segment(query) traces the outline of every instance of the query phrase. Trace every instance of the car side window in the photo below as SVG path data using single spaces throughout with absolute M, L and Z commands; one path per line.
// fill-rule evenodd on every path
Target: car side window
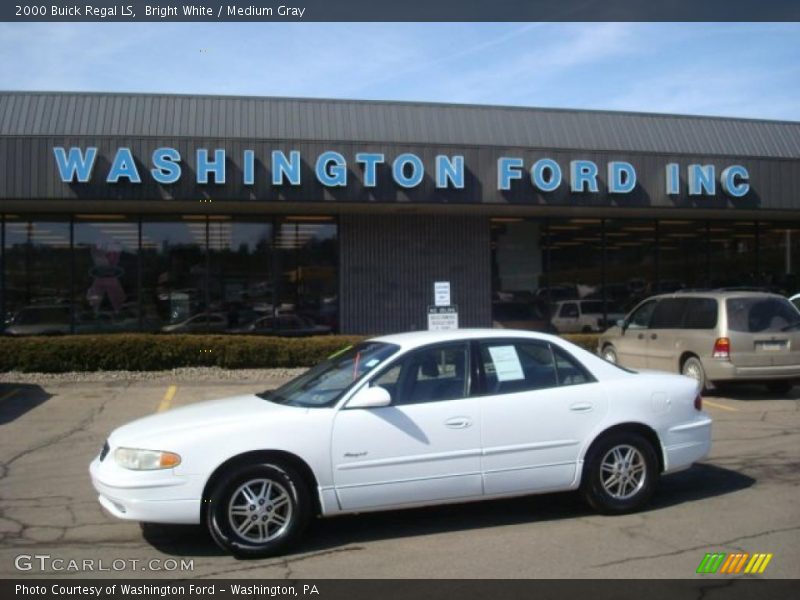
M 575 318 L 579 316 L 578 305 L 575 303 L 566 303 L 562 305 L 559 317 L 570 318 Z
M 650 329 L 677 329 L 682 327 L 685 312 L 687 305 L 687 298 L 667 298 L 659 302 L 653 312 L 650 322 Z
M 639 306 L 630 316 L 627 323 L 628 329 L 646 329 L 650 326 L 650 322 L 654 311 L 658 303 L 656 300 L 651 300 Z
M 410 353 L 378 376 L 371 384 L 386 388 L 392 398 L 392 405 L 399 405 L 459 399 L 467 396 L 468 376 L 468 352 L 466 343 L 458 343 L 419 349 Z
M 485 380 L 485 393 L 490 395 L 514 393 L 558 386 L 558 381 L 555 363 L 549 346 L 546 342 L 497 340 L 482 342 L 480 346 L 480 357 Z
M 684 316 L 683 328 L 688 329 L 715 329 L 718 319 L 718 304 L 717 300 L 710 298 L 694 298 L 688 300 L 688 304 Z
M 576 385 L 588 383 L 596 381 L 583 366 L 576 359 L 560 348 L 554 345 L 552 345 L 554 353 L 559 385 L 562 386 Z

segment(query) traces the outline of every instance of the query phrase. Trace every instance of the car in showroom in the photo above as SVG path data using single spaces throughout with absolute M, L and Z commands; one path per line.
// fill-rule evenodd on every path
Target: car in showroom
M 608 327 L 624 317 L 624 313 L 616 304 L 608 302 L 604 304 L 603 300 L 571 300 L 556 303 L 551 322 L 556 331 L 560 333 L 588 333 L 605 331 Z
M 800 377 L 800 314 L 788 299 L 776 294 L 744 290 L 734 291 L 694 291 L 654 296 L 643 301 L 615 326 L 601 335 L 598 344 L 598 353 L 608 361 L 633 369 L 654 369 L 681 373 L 698 380 L 703 389 L 732 382 L 762 382 L 774 393 L 787 393 Z
M 794 295 L 789 298 L 790 302 L 800 311 L 800 293 Z
M 310 518 L 579 489 L 591 506 L 604 513 L 626 513 L 644 508 L 653 493 L 660 475 L 685 469 L 708 454 L 711 442 L 711 418 L 703 411 L 696 381 L 679 375 L 634 373 L 554 336 L 524 331 L 468 330 L 406 333 L 375 338 L 344 349 L 276 390 L 190 405 L 140 419 L 114 430 L 89 468 L 101 505 L 117 518 L 147 522 L 204 524 L 220 547 L 242 558 L 279 554 L 298 540 Z

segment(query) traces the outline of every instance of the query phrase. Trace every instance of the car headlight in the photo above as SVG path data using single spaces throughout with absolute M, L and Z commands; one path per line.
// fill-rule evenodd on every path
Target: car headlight
M 153 470 L 171 468 L 178 466 L 181 462 L 181 458 L 178 454 L 170 452 L 120 447 L 116 449 L 114 454 L 117 464 L 125 468 L 133 470 Z

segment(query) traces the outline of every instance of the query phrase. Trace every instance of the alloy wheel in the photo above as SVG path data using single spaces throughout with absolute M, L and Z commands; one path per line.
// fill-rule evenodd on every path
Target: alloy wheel
M 607 452 L 601 461 L 600 472 L 601 483 L 605 492 L 615 499 L 620 500 L 626 500 L 637 494 L 644 486 L 647 472 L 645 459 L 641 452 L 632 445 L 617 445 Z
M 293 509 L 288 490 L 281 483 L 270 479 L 262 478 L 247 481 L 238 487 L 231 497 L 228 507 L 228 517 L 231 528 L 240 537 L 250 542 L 261 544 L 271 541 L 281 536 L 290 526 L 293 515 Z

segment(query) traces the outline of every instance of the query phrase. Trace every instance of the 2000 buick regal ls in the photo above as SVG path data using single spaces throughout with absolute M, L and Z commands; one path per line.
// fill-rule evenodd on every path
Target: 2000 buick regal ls
M 218 545 L 239 556 L 276 555 L 297 540 L 311 517 L 578 489 L 595 509 L 609 514 L 640 510 L 652 495 L 659 475 L 685 469 L 710 451 L 711 421 L 702 408 L 696 380 L 679 375 L 629 372 L 552 335 L 504 330 L 462 330 L 400 334 L 376 338 L 343 350 L 277 390 L 196 404 L 137 420 L 114 431 L 89 469 L 102 506 L 118 518 L 150 522 L 205 523 Z

